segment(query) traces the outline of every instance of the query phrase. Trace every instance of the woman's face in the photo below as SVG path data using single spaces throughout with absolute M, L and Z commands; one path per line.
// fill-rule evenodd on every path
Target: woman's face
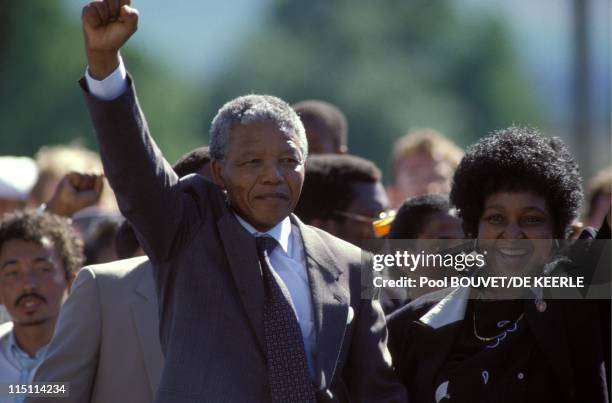
M 553 226 L 552 217 L 544 198 L 531 192 L 499 192 L 486 197 L 482 215 L 479 220 L 478 235 L 479 246 L 488 264 L 488 270 L 496 275 L 530 275 L 540 271 L 542 267 L 550 258 L 553 245 Z

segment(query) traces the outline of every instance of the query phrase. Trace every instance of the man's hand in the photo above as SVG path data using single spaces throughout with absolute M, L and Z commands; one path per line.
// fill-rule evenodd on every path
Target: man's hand
M 94 79 L 102 80 L 115 70 L 119 64 L 119 50 L 123 45 L 137 29 L 138 19 L 138 11 L 130 6 L 130 0 L 96 0 L 85 6 L 82 11 L 82 20 L 86 51 L 89 67 L 89 73 Z
M 72 171 L 64 176 L 58 185 L 53 196 L 47 204 L 47 211 L 51 213 L 63 216 L 70 217 L 75 213 L 80 210 L 93 205 L 97 203 L 100 198 L 103 187 L 103 175 L 77 173 Z

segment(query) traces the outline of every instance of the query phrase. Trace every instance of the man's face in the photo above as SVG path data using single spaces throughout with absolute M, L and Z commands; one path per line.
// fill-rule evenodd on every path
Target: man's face
M 44 240 L 41 245 L 35 242 L 18 239 L 5 241 L 0 250 L 0 298 L 10 315 L 15 326 L 34 326 L 44 324 L 57 318 L 62 303 L 67 293 L 69 284 L 62 262 L 50 241 Z
M 423 152 L 416 152 L 404 158 L 399 161 L 395 169 L 395 192 L 397 193 L 396 202 L 400 204 L 408 198 L 430 193 L 437 193 L 448 194 L 450 191 L 450 184 L 453 173 L 453 169 L 449 162 L 441 158 L 434 158 L 427 153 Z
M 260 231 L 268 230 L 280 222 L 292 212 L 298 201 L 304 179 L 303 156 L 298 144 L 297 136 L 284 133 L 273 122 L 257 122 L 244 125 L 236 125 L 232 131 L 225 161 L 212 160 L 212 168 L 215 182 L 226 190 L 231 205 L 239 215 Z
M 356 243 L 363 240 L 376 238 L 373 227 L 373 222 L 380 218 L 380 214 L 388 209 L 389 202 L 383 186 L 379 181 L 375 182 L 355 182 L 351 184 L 353 199 L 346 210 L 347 216 L 338 218 L 335 235 L 349 242 Z
M 317 154 L 340 153 L 333 141 L 331 136 L 324 127 L 306 119 L 303 122 L 305 127 L 308 144 L 309 152 L 312 155 Z

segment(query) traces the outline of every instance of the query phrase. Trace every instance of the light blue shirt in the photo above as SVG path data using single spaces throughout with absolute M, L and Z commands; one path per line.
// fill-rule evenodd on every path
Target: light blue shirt
M 311 291 L 307 273 L 305 255 L 302 240 L 298 231 L 293 231 L 289 216 L 267 232 L 260 232 L 239 216 L 235 214 L 240 224 L 251 234 L 256 237 L 266 235 L 273 237 L 280 245 L 271 252 L 270 261 L 275 278 L 280 285 L 289 291 L 291 301 L 299 323 L 304 343 L 307 361 L 311 376 L 314 380 L 315 371 L 314 366 L 314 353 L 316 346 L 316 340 Z
M 34 357 L 31 357 L 19 347 L 12 330 L 0 338 L 0 350 L 1 354 L 0 361 L 0 382 L 11 384 L 20 384 L 22 385 L 31 383 L 35 371 L 41 363 L 46 353 L 47 346 L 40 348 L 36 353 Z M 16 396 L 14 399 L 10 398 L 0 398 L 0 402 L 14 402 L 19 403 L 25 401 L 25 396 Z

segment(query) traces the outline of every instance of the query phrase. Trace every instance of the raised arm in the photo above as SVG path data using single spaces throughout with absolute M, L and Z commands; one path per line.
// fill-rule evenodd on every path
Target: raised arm
M 177 187 L 178 178 L 164 158 L 149 133 L 146 121 L 141 111 L 130 79 L 119 75 L 118 79 L 125 81 L 122 92 L 110 96 L 98 87 L 104 87 L 107 78 L 117 79 L 117 70 L 122 65 L 119 50 L 137 29 L 138 12 L 129 6 L 129 0 L 104 0 L 91 2 L 83 8 L 82 18 L 89 77 L 81 82 L 96 132 L 106 176 L 115 192 L 120 210 L 135 228 L 143 248 L 152 261 L 164 261 L 170 256 L 172 248 L 179 244 L 176 238 L 188 234 L 194 220 L 183 219 L 186 206 L 195 203 Z M 96 89 L 89 84 L 96 82 Z
M 345 375 L 351 397 L 356 401 L 365 402 L 405 403 L 409 401 L 404 386 L 400 384 L 392 367 L 391 357 L 387 345 L 387 329 L 383 311 L 378 300 L 374 299 L 366 299 L 361 301 L 361 308 L 358 315 L 351 351 L 345 366 Z

